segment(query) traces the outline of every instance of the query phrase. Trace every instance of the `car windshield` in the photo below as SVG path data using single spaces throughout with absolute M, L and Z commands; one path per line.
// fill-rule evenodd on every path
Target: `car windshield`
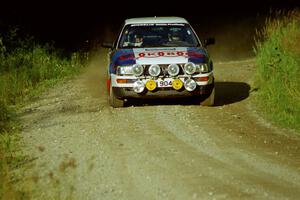
M 119 44 L 119 48 L 135 48 L 156 47 L 196 47 L 200 45 L 194 33 L 191 28 L 188 24 L 133 24 L 131 25 L 127 25 L 124 29 L 121 36 Z

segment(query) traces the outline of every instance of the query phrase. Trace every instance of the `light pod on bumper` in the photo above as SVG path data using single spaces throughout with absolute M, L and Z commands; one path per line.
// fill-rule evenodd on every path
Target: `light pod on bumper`
M 136 76 L 141 76 L 142 75 L 144 71 L 144 67 L 142 65 L 138 64 L 134 64 L 132 67 L 132 73 Z
M 182 87 L 183 86 L 183 82 L 179 79 L 174 79 L 172 82 L 172 87 L 176 90 L 180 90 Z
M 169 75 L 172 76 L 177 76 L 179 73 L 180 69 L 178 65 L 176 64 L 171 64 L 169 65 L 167 70 Z
M 151 91 L 155 90 L 157 86 L 156 81 L 152 80 L 148 80 L 146 83 L 146 88 L 150 91 Z
M 134 81 L 133 87 L 133 91 L 137 93 L 140 93 L 144 91 L 145 87 L 145 85 L 143 81 L 139 80 L 135 82 Z
M 195 63 L 189 62 L 184 65 L 184 69 L 185 73 L 191 75 L 195 73 L 196 71 L 196 65 L 194 64 Z
M 197 86 L 197 83 L 192 79 L 188 79 L 184 82 L 184 86 L 187 91 L 191 91 L 190 92 L 195 90 Z
M 155 77 L 159 76 L 159 75 L 161 72 L 161 67 L 160 69 L 159 65 L 155 64 L 153 65 L 151 65 L 148 70 L 148 71 L 151 76 Z

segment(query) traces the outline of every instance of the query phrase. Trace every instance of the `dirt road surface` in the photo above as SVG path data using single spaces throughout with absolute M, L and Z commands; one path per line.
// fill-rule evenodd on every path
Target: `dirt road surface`
M 202 107 L 186 101 L 165 101 L 147 102 L 147 105 L 132 106 L 114 109 L 108 105 L 105 81 L 106 67 L 105 51 L 103 50 L 91 60 L 90 65 L 83 74 L 48 91 L 39 98 L 24 108 L 20 114 L 23 124 L 22 134 L 25 153 L 33 158 L 26 172 L 28 178 L 27 187 L 36 190 L 31 199 L 87 199 L 114 200 L 193 199 L 300 199 L 300 138 L 298 134 L 271 125 L 258 115 L 253 103 L 253 93 L 250 88 L 251 81 L 255 68 L 253 60 L 215 63 L 216 87 L 216 107 Z

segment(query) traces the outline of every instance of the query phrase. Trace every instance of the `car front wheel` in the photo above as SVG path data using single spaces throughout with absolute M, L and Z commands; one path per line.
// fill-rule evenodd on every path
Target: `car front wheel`
M 109 104 L 114 108 L 124 107 L 124 101 L 122 99 L 118 99 L 115 95 L 113 91 L 111 82 L 110 81 L 109 94 Z
M 215 89 L 214 87 L 210 95 L 204 100 L 200 102 L 200 105 L 203 106 L 212 106 L 214 105 L 215 97 Z

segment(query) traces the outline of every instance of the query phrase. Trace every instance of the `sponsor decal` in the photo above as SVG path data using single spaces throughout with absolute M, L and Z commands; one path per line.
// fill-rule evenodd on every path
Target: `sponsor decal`
M 183 23 L 139 23 L 135 24 L 131 24 L 130 26 L 132 27 L 141 26 L 185 26 L 185 24 Z
M 144 51 L 152 51 L 150 52 L 155 51 L 175 51 L 178 49 L 176 48 L 145 48 Z M 186 49 L 185 47 L 184 49 Z
M 154 26 L 154 23 L 140 23 L 138 24 L 133 24 L 129 25 L 132 27 L 139 26 Z
M 205 59 L 206 55 L 206 54 L 203 50 L 188 48 L 187 50 L 169 49 L 152 49 L 152 51 L 148 49 L 145 49 L 145 50 L 141 52 L 138 52 L 134 55 L 138 58 L 148 58 L 167 57 L 185 57 L 195 61 L 198 62 L 201 60 Z
M 182 56 L 186 57 L 188 56 L 188 52 L 184 51 L 155 51 L 151 52 L 142 52 L 138 53 L 138 58 L 148 58 L 165 57 L 177 57 Z

